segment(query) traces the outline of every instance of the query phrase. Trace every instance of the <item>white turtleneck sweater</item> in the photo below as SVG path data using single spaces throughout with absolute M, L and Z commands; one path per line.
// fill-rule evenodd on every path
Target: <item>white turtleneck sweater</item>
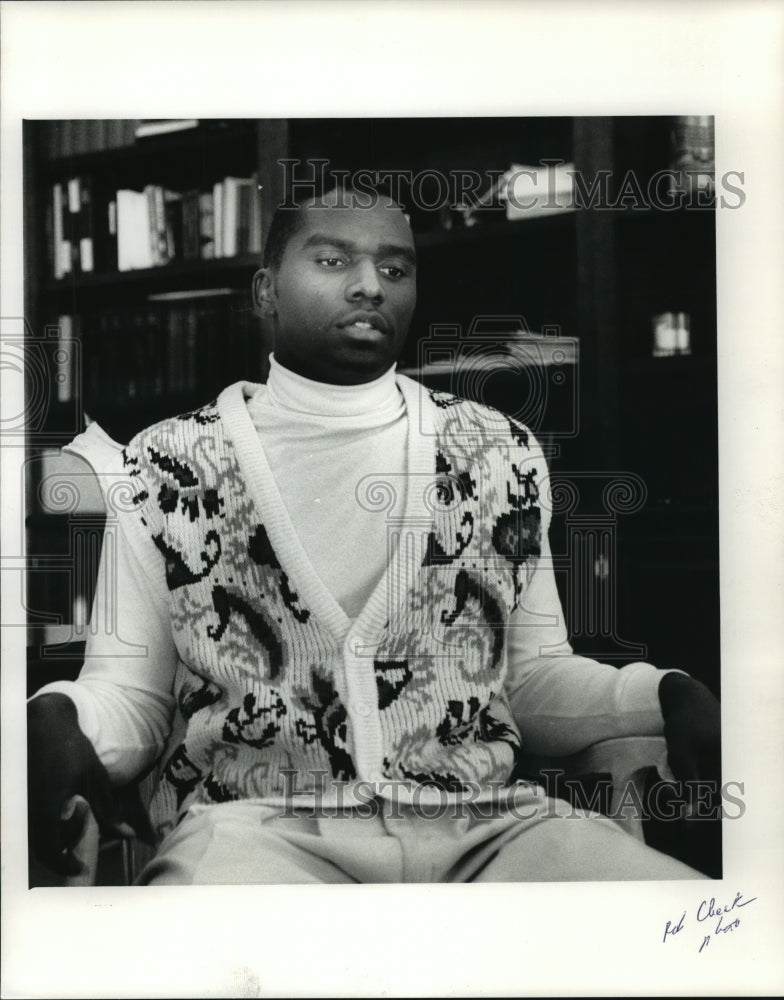
M 312 567 L 349 617 L 356 618 L 388 562 L 386 520 L 360 503 L 356 488 L 367 475 L 382 481 L 387 477 L 398 494 L 405 491 L 408 423 L 404 401 L 392 369 L 370 384 L 345 387 L 312 382 L 281 367 L 272 357 L 268 384 L 255 390 L 246 404 L 295 532 Z M 172 687 L 178 658 L 168 614 L 168 592 L 163 561 L 151 539 L 134 518 L 119 518 L 114 567 L 102 556 L 82 673 L 76 682 L 54 682 L 37 693 L 60 692 L 76 704 L 81 729 L 90 739 L 114 780 L 125 783 L 154 761 L 164 747 L 174 706 Z M 528 751 L 540 754 L 569 754 L 602 739 L 628 735 L 661 733 L 663 724 L 657 693 L 662 672 L 648 664 L 636 663 L 620 669 L 573 654 L 569 645 L 545 530 L 540 561 L 526 593 L 526 606 L 511 615 L 506 645 L 508 698 Z M 106 467 L 107 440 L 98 435 L 104 472 L 122 473 L 118 444 L 115 464 Z M 76 441 L 71 450 L 89 459 L 95 433 L 82 448 Z
M 278 364 L 272 355 L 268 384 L 260 387 L 248 403 L 248 411 L 257 430 L 280 493 L 303 548 L 318 576 L 351 619 L 356 618 L 387 566 L 387 527 L 384 517 L 361 502 L 358 488 L 365 477 L 388 481 L 399 489 L 405 481 L 407 428 L 405 404 L 395 380 L 394 368 L 370 383 L 353 386 L 328 385 L 303 378 Z

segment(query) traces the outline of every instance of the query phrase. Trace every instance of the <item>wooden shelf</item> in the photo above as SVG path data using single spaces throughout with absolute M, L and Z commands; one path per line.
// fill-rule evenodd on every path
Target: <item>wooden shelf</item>
M 108 173 L 118 166 L 124 170 L 130 165 L 139 164 L 175 154 L 194 152 L 206 146 L 213 147 L 217 144 L 228 144 L 245 140 L 255 142 L 255 120 L 228 120 L 224 122 L 216 120 L 214 124 L 202 124 L 195 128 L 137 140 L 133 145 L 67 155 L 48 160 L 43 166 L 44 177 L 53 180 L 65 174 L 91 173 L 97 171 Z
M 261 265 L 260 258 L 253 254 L 234 257 L 203 260 L 174 261 L 158 267 L 120 272 L 95 272 L 71 275 L 57 281 L 52 280 L 46 284 L 45 293 L 61 299 L 71 295 L 103 291 L 107 289 L 131 289 L 136 292 L 142 292 L 148 287 L 150 292 L 167 290 L 180 291 L 193 284 L 201 288 L 219 288 L 240 276 L 249 280 L 252 275 Z

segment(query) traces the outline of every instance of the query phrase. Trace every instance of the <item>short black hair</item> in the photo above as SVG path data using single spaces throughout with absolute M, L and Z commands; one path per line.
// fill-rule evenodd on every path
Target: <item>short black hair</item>
M 277 207 L 272 218 L 263 253 L 262 267 L 277 270 L 280 266 L 288 243 L 302 225 L 303 211 L 310 203 L 306 201 L 298 204 L 286 203 Z M 388 184 L 382 183 L 365 187 L 360 191 L 356 191 L 351 182 L 328 186 L 317 196 L 322 199 L 327 194 L 339 188 L 346 192 L 353 192 L 366 199 L 370 190 L 375 192 L 377 196 L 392 199 Z M 405 207 L 401 205 L 401 210 L 405 211 Z
M 265 245 L 262 263 L 264 267 L 276 270 L 280 267 L 287 244 L 301 226 L 303 205 L 288 206 L 284 205 L 277 207 L 274 213 Z

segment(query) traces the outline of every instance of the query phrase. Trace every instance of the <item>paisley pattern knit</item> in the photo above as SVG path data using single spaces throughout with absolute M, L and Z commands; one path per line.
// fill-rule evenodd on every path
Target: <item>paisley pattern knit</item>
M 309 772 L 324 772 L 336 779 L 396 779 L 458 791 L 467 783 L 509 779 L 521 742 L 504 696 L 506 622 L 523 597 L 540 552 L 542 523 L 539 493 L 546 470 L 541 453 L 523 425 L 491 409 L 409 383 L 405 392 L 418 394 L 433 434 L 431 475 L 407 484 L 421 496 L 422 517 L 388 517 L 391 565 L 356 625 L 328 620 L 302 590 L 302 567 L 295 573 L 273 542 L 274 527 L 249 487 L 224 405 L 217 402 L 144 430 L 123 452 L 124 467 L 132 478 L 138 515 L 165 562 L 173 633 L 179 659 L 174 688 L 179 709 L 152 812 L 162 832 L 193 804 L 280 796 L 286 791 L 282 770 L 298 770 L 300 788 L 306 788 Z

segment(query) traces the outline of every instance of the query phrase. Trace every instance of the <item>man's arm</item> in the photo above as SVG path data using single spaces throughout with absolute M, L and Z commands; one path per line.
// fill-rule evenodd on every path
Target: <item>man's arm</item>
M 30 841 L 41 861 L 56 870 L 68 872 L 72 860 L 62 852 L 73 840 L 73 831 L 61 821 L 62 810 L 73 795 L 80 794 L 89 801 L 100 825 L 109 830 L 117 825 L 111 786 L 126 784 L 160 755 L 169 731 L 174 704 L 172 686 L 178 658 L 171 631 L 168 590 L 161 557 L 135 513 L 120 513 L 111 539 L 105 537 L 85 655 L 85 663 L 77 682 L 53 682 L 37 693 L 28 705 L 28 786 Z
M 663 672 L 646 663 L 633 663 L 621 669 L 574 653 L 568 639 L 564 617 L 552 567 L 549 545 L 545 535 L 539 562 L 519 607 L 510 618 L 507 636 L 507 674 L 505 687 L 510 706 L 521 732 L 524 748 L 535 754 L 569 755 L 599 740 L 629 735 L 660 735 L 663 731 L 663 719 L 658 694 Z
M 506 692 L 510 707 L 520 730 L 524 749 L 533 754 L 567 756 L 603 739 L 633 735 L 665 735 L 670 766 L 675 776 L 686 781 L 699 778 L 718 780 L 720 771 L 720 704 L 706 686 L 680 671 L 660 670 L 647 663 L 633 663 L 620 669 L 573 653 L 568 638 L 549 556 L 549 549 L 546 544 L 521 608 L 511 616 L 508 632 Z
M 677 778 L 719 778 L 720 713 L 718 701 L 704 685 L 680 671 L 660 670 L 648 663 L 632 663 L 620 669 L 586 657 L 575 655 L 570 644 L 554 574 L 548 537 L 549 521 L 547 504 L 543 508 L 542 553 L 518 608 L 510 618 L 507 634 L 507 673 L 505 689 L 512 712 L 521 732 L 524 750 L 541 755 L 569 755 L 603 739 L 635 735 L 665 735 L 671 767 Z M 527 460 L 536 466 L 547 467 L 541 454 Z

